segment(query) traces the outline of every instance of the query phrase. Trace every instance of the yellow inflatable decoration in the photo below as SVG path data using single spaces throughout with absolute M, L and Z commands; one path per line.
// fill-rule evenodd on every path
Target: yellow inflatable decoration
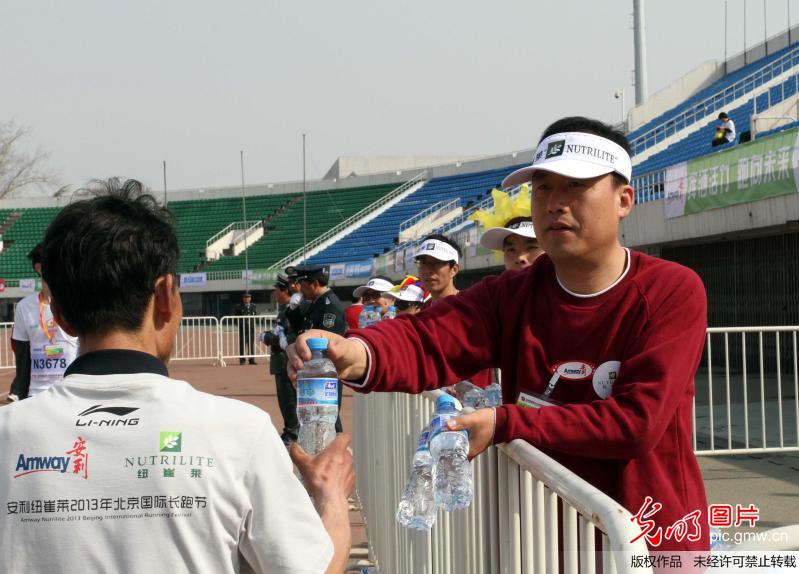
M 520 217 L 530 218 L 531 212 L 531 203 L 530 190 L 528 184 L 523 184 L 516 196 L 512 198 L 506 193 L 497 189 L 491 190 L 494 206 L 492 211 L 488 211 L 478 210 L 467 218 L 470 220 L 480 222 L 485 230 L 486 229 L 497 227 L 505 227 L 512 219 Z

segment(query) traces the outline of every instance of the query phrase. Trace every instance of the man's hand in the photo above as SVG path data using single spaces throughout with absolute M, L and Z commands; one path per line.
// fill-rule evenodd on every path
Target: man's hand
M 351 544 L 351 528 L 349 520 L 348 497 L 354 489 L 355 477 L 353 458 L 349 446 L 351 439 L 349 435 L 340 434 L 325 450 L 315 456 L 308 455 L 297 443 L 292 443 L 289 454 L 302 475 L 324 526 L 333 543 L 334 554 L 325 574 L 339 574 L 345 570 Z
M 296 441 L 292 443 L 289 452 L 291 458 L 303 477 L 305 484 L 318 507 L 329 502 L 346 502 L 355 487 L 355 476 L 353 456 L 349 447 L 351 440 L 350 435 L 341 433 L 324 451 L 315 456 L 306 453 Z
M 365 377 L 368 364 L 366 349 L 360 342 L 348 339 L 330 332 L 321 330 L 310 330 L 298 337 L 294 343 L 288 346 L 286 350 L 288 357 L 288 371 L 291 380 L 296 380 L 297 374 L 306 361 L 310 360 L 312 356 L 306 342 L 308 338 L 326 338 L 328 342 L 328 349 L 326 355 L 335 365 L 340 379 L 348 381 L 357 381 Z
M 446 424 L 449 430 L 467 430 L 469 434 L 470 447 L 468 456 L 470 460 L 485 450 L 492 444 L 495 428 L 496 415 L 494 408 L 484 408 L 465 415 L 461 415 L 448 420 Z

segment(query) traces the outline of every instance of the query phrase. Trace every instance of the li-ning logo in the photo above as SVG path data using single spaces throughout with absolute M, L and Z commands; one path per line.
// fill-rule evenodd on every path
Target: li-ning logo
M 548 143 L 545 159 L 547 159 L 558 156 L 562 155 L 564 151 L 565 144 L 565 140 L 559 140 Z
M 86 442 L 82 437 L 78 436 L 74 442 L 72 448 L 63 453 L 70 456 L 28 456 L 23 453 L 19 454 L 15 470 L 14 478 L 17 478 L 40 472 L 57 472 L 65 475 L 71 468 L 71 474 L 80 476 L 88 480 L 88 461 L 89 457 Z
M 106 407 L 102 405 L 95 405 L 87 409 L 77 415 L 79 417 L 76 421 L 75 426 L 84 427 L 89 427 L 94 426 L 101 427 L 124 426 L 136 426 L 139 422 L 139 418 L 122 418 L 139 409 L 136 407 L 125 407 L 121 406 L 117 407 L 114 406 Z M 116 416 L 118 418 L 84 418 L 99 413 L 108 413 Z
M 182 432 L 166 431 L 162 431 L 160 434 L 160 452 L 181 452 L 182 442 Z

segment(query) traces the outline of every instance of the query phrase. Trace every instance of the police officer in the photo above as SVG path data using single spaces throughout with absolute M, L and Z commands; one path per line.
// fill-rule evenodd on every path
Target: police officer
M 275 298 L 277 305 L 277 317 L 272 330 L 262 333 L 259 338 L 262 343 L 270 347 L 270 353 L 269 372 L 275 377 L 278 402 L 284 424 L 281 438 L 287 446 L 292 442 L 297 440 L 299 427 L 296 409 L 296 392 L 288 376 L 287 369 L 287 357 L 284 349 L 295 340 L 295 335 L 286 317 L 286 313 L 291 295 L 288 280 L 285 275 L 279 274 L 275 284 Z
M 311 302 L 304 299 L 301 291 L 296 269 L 294 266 L 290 266 L 285 269 L 285 273 L 288 284 L 290 297 L 286 313 L 286 317 L 293 333 L 298 334 L 303 330 L 304 319 L 310 307 Z
M 254 335 L 254 325 L 251 320 L 243 319 L 238 322 L 239 346 L 239 363 L 243 365 L 245 362 L 245 345 L 247 349 L 247 355 L 255 355 L 253 343 Z M 257 315 L 256 305 L 252 303 L 252 296 L 249 292 L 245 292 L 242 296 L 242 302 L 234 308 L 234 315 L 244 317 Z M 250 364 L 256 364 L 254 357 L 250 356 L 249 361 Z
M 295 269 L 303 298 L 311 303 L 304 316 L 301 332 L 313 329 L 320 329 L 341 335 L 347 330 L 344 307 L 333 291 L 328 287 L 329 277 L 329 268 L 325 266 L 299 266 Z M 336 432 L 343 432 L 340 417 L 336 420 Z M 341 406 L 342 385 L 339 385 L 339 410 Z

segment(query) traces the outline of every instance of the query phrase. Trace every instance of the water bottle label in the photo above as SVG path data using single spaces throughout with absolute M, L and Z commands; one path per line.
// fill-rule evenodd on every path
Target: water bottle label
M 298 406 L 338 406 L 338 380 L 331 378 L 305 378 L 297 380 L 297 398 Z
M 443 432 L 455 432 L 463 434 L 468 440 L 468 434 L 465 430 L 457 431 L 449 431 L 446 426 L 446 421 L 459 415 L 454 413 L 451 414 L 443 414 L 434 416 L 434 417 L 431 423 L 431 428 L 429 438 L 430 442 L 434 437 Z
M 421 451 L 429 450 L 429 446 L 430 432 L 429 430 L 425 430 L 421 433 L 418 444 L 416 451 L 418 452 Z

